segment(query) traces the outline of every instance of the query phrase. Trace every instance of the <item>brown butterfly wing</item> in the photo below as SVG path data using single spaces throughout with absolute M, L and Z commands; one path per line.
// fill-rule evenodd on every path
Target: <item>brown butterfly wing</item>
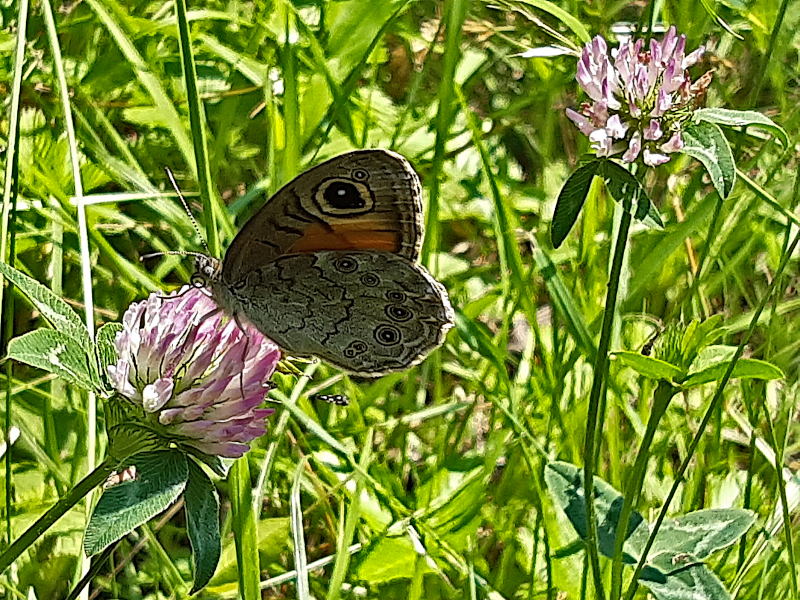
M 422 238 L 421 182 L 409 162 L 399 154 L 385 150 L 360 150 L 344 154 L 322 163 L 303 173 L 279 190 L 244 226 L 228 248 L 223 262 L 222 279 L 231 284 L 252 270 L 288 254 L 307 253 L 319 251 L 376 250 L 397 254 L 414 262 L 418 261 Z
M 366 252 L 350 251 L 321 251 L 284 256 L 250 271 L 236 286 L 215 290 L 215 296 L 225 298 L 228 310 L 245 317 L 263 333 L 290 354 L 297 356 L 316 356 L 335 366 L 360 376 L 371 377 L 407 369 L 420 361 L 432 350 L 442 344 L 455 319 L 445 288 L 421 266 L 393 253 L 371 250 Z

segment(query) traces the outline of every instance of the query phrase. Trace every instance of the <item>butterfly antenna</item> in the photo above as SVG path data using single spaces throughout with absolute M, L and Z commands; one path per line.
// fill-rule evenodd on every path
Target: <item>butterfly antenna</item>
M 193 226 L 201 241 L 207 255 L 211 254 L 209 248 L 196 220 L 193 215 L 184 196 L 183 195 L 174 177 L 173 173 L 169 167 L 165 167 L 165 171 L 185 210 L 191 221 Z M 180 254 L 193 255 L 189 251 Z M 164 254 L 173 254 L 172 252 Z
M 208 255 L 199 252 L 185 251 L 167 251 L 163 252 L 155 252 L 141 255 L 140 260 L 144 260 L 155 257 L 160 256 L 170 255 L 191 256 L 201 257 L 208 258 Z

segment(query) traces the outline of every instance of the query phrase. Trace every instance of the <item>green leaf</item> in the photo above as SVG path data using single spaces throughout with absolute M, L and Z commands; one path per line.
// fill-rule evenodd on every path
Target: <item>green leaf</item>
M 784 148 L 788 148 L 789 144 L 789 138 L 787 132 L 773 121 L 761 113 L 756 111 L 743 111 L 720 108 L 706 108 L 695 111 L 693 115 L 693 121 L 698 122 L 708 122 L 730 127 L 742 127 L 752 125 L 767 130 L 778 138 Z
M 755 520 L 755 514 L 750 511 L 732 508 L 701 510 L 664 522 L 655 539 L 648 558 L 648 567 L 643 570 L 640 582 L 651 590 L 657 598 L 704 599 L 716 600 L 728 597 L 724 587 L 701 562 L 716 552 L 733 544 L 751 527 Z M 639 557 L 646 542 L 646 536 L 638 536 L 630 543 Z
M 596 347 L 592 335 L 573 294 L 565 283 L 550 256 L 537 244 L 532 249 L 532 255 L 538 272 L 543 278 L 552 303 L 557 312 L 564 320 L 567 329 L 575 339 L 577 344 L 587 356 L 587 360 L 593 362 L 596 352 Z
M 562 509 L 582 540 L 586 539 L 587 528 L 582 469 L 568 463 L 554 462 L 547 465 L 545 472 L 545 480 L 551 494 Z M 623 503 L 623 498 L 619 492 L 600 478 L 594 476 L 595 504 L 597 520 L 598 545 L 601 553 L 608 557 L 613 557 L 619 516 Z M 634 539 L 646 539 L 649 534 L 649 525 L 639 512 L 633 511 L 630 516 L 622 560 L 626 564 L 636 564 L 636 557 L 631 552 L 630 542 Z
M 456 329 L 458 330 L 460 339 L 482 356 L 490 361 L 498 371 L 505 369 L 505 353 L 499 349 L 493 340 L 491 334 L 488 329 L 484 324 L 468 318 L 460 313 L 456 313 L 455 318 Z
M 551 239 L 554 247 L 558 248 L 564 241 L 575 222 L 585 201 L 595 175 L 601 164 L 600 160 L 594 160 L 579 168 L 571 174 L 563 186 L 558 197 L 551 224 Z
M 688 374 L 691 375 L 702 371 L 708 368 L 731 360 L 735 354 L 737 349 L 735 346 L 723 345 L 716 344 L 708 346 L 695 353 Z
M 752 512 L 739 509 L 713 509 L 700 511 L 664 522 L 655 539 L 648 561 L 639 580 L 658 600 L 726 600 L 730 597 L 719 579 L 699 561 L 732 544 L 744 534 L 754 522 L 755 516 Z M 545 480 L 549 490 L 572 524 L 581 539 L 586 539 L 585 499 L 583 493 L 583 471 L 575 466 L 561 461 L 546 465 Z M 613 487 L 595 476 L 595 501 L 598 523 L 598 539 L 600 551 L 606 556 L 612 557 L 619 513 L 624 499 Z M 634 565 L 641 554 L 649 535 L 649 525 L 641 515 L 633 511 L 622 560 L 625 564 Z
M 704 321 L 693 320 L 685 330 L 681 343 L 681 353 L 683 357 L 683 364 L 695 366 L 700 355 L 707 354 L 707 347 L 719 338 L 725 332 L 720 326 L 722 319 L 722 315 L 715 315 Z
M 0 273 L 19 288 L 37 308 L 45 319 L 59 332 L 74 339 L 85 348 L 89 348 L 92 344 L 88 330 L 74 310 L 60 297 L 54 294 L 50 289 L 28 276 L 4 263 L 0 262 Z
M 706 11 L 712 18 L 717 25 L 723 29 L 729 34 L 738 40 L 743 42 L 744 38 L 733 28 L 717 13 L 713 4 L 712 5 L 712 0 L 701 0 L 701 4 Z
M 356 578 L 361 580 L 368 581 L 373 585 L 377 585 L 401 579 L 411 579 L 420 568 L 425 573 L 433 572 L 424 559 L 418 561 L 419 556 L 408 536 L 400 537 L 382 537 L 366 552 L 356 571 Z
M 621 351 L 614 353 L 614 357 L 619 359 L 622 363 L 638 372 L 640 375 L 657 380 L 667 380 L 672 381 L 683 376 L 684 374 L 683 370 L 672 364 L 658 359 L 635 352 Z
M 730 596 L 717 576 L 700 562 L 687 565 L 676 562 L 674 572 L 666 577 L 658 577 L 657 572 L 653 570 L 643 574 L 638 581 L 648 588 L 656 600 L 730 600 Z M 679 557 L 675 559 L 681 559 L 692 560 L 689 556 Z M 656 577 L 650 577 L 655 573 Z
M 47 371 L 56 374 L 71 383 L 90 391 L 100 389 L 100 383 L 97 375 L 94 356 L 87 354 L 87 346 L 83 346 L 75 339 L 57 330 L 40 328 L 11 340 L 8 347 L 8 356 L 13 359 Z M 94 345 L 89 345 L 90 350 Z
M 84 548 L 88 557 L 96 554 L 128 533 L 163 511 L 178 498 L 186 486 L 189 473 L 186 456 L 181 452 L 170 450 L 137 455 L 133 459 L 132 463 L 136 468 L 136 479 L 105 490 L 93 512 L 86 530 Z
M 110 387 L 110 383 L 107 368 L 110 365 L 116 365 L 118 358 L 114 342 L 118 332 L 122 330 L 122 326 L 120 323 L 113 322 L 105 324 L 99 328 L 96 337 L 96 357 L 100 379 Z
M 657 535 L 650 553 L 651 561 L 655 562 L 659 555 L 666 553 L 672 555 L 690 554 L 695 560 L 704 560 L 717 551 L 727 547 L 732 544 L 748 531 L 755 521 L 755 514 L 748 510 L 732 508 L 712 509 L 696 511 L 664 522 Z M 670 560 L 674 564 L 676 560 Z
M 757 379 L 768 380 L 781 379 L 785 377 L 781 369 L 767 362 L 754 359 L 739 359 L 734 368 L 731 377 L 742 379 Z M 731 361 L 724 361 L 688 376 L 680 385 L 684 388 L 689 388 L 721 379 L 729 365 Z
M 258 598 L 258 590 L 259 574 L 261 570 L 258 551 L 257 524 L 253 502 L 253 493 L 248 460 L 246 456 L 233 462 L 227 482 L 230 499 L 231 521 L 231 531 L 233 532 L 238 566 L 237 578 L 241 597 L 249 600 Z M 300 565 L 294 565 L 297 571 L 301 570 Z
M 645 223 L 648 227 L 663 228 L 664 224 L 656 208 L 652 203 L 638 179 L 625 168 L 610 160 L 604 160 L 599 174 L 603 179 L 607 189 L 611 196 L 637 219 Z
M 714 186 L 721 197 L 726 198 L 730 193 L 735 183 L 736 172 L 731 148 L 721 130 L 716 124 L 708 122 L 690 123 L 682 130 L 682 138 L 685 144 L 681 151 L 686 154 L 700 161 L 705 167 L 709 174 Z
M 257 524 L 257 544 L 260 564 L 267 565 L 280 561 L 286 553 L 291 552 L 291 538 L 290 521 L 288 517 L 280 517 L 260 520 Z M 231 584 L 235 585 L 238 579 L 238 567 L 235 544 L 225 544 L 217 571 L 210 585 L 217 587 Z
M 221 541 L 219 523 L 219 501 L 214 484 L 198 464 L 193 460 L 188 460 L 188 480 L 184 495 L 188 534 L 193 553 L 194 573 L 194 584 L 190 593 L 193 594 L 202 588 L 209 582 L 217 567 L 221 552 Z
M 458 552 L 466 551 L 470 540 L 474 538 L 481 521 L 481 511 L 486 502 L 485 469 L 481 466 L 466 471 L 457 471 L 446 469 L 440 469 L 425 483 L 421 484 L 416 492 L 420 503 L 424 500 L 427 506 L 433 506 L 426 516 L 426 524 L 451 548 Z
M 591 36 L 580 20 L 568 11 L 553 3 L 546 0 L 519 0 L 522 2 L 550 14 L 561 22 L 575 33 L 578 38 L 585 44 L 591 40 Z

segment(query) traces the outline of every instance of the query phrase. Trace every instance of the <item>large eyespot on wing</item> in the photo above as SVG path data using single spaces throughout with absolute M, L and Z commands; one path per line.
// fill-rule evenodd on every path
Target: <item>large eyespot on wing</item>
M 310 198 L 301 197 L 301 202 L 308 212 L 317 212 L 331 217 L 360 215 L 372 211 L 375 207 L 375 200 L 374 195 L 368 183 L 369 176 L 365 170 L 358 169 L 354 172 L 360 177 L 333 177 L 325 179 L 315 187 Z
M 227 281 L 237 280 L 250 270 L 255 269 L 284 255 L 329 250 L 375 250 L 397 254 L 413 261 L 418 260 L 422 239 L 422 219 L 421 188 L 419 177 L 406 159 L 400 155 L 386 150 L 360 150 L 343 154 L 318 165 L 301 174 L 276 193 L 243 227 L 231 244 L 225 256 L 222 277 Z

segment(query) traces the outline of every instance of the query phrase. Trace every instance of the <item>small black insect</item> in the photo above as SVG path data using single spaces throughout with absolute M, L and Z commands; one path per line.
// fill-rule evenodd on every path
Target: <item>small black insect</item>
M 350 401 L 348 397 L 343 395 L 337 394 L 332 395 L 326 394 L 317 394 L 310 397 L 312 401 L 322 401 L 340 406 L 348 406 Z

